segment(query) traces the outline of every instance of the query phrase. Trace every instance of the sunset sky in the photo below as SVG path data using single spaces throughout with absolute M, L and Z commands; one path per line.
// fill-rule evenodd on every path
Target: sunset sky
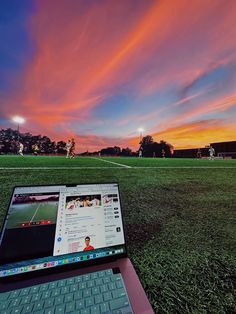
M 134 149 L 138 147 L 138 127 L 144 127 L 144 134 L 151 134 L 155 140 L 166 140 L 178 148 L 205 146 L 211 142 L 236 140 L 236 0 L 230 0 L 62 0 L 1 0 L 0 5 L 0 128 L 16 127 L 10 120 L 16 114 L 27 118 L 21 131 L 47 135 L 56 140 L 75 136 L 77 143 L 77 147 L 80 152 L 88 149 L 92 151 L 104 147 L 116 145 L 124 147 L 128 146 Z

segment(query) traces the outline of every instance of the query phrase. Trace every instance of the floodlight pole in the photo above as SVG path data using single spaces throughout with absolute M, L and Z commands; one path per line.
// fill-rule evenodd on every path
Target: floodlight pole
M 17 129 L 17 141 L 19 144 L 20 130 L 20 126 L 18 122 Z
M 142 136 L 142 131 L 140 131 L 140 143 L 141 143 L 143 135 Z

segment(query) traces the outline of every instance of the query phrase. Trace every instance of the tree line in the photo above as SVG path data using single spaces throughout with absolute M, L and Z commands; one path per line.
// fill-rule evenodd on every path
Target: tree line
M 18 131 L 9 128 L 0 130 L 0 154 L 14 154 L 17 152 L 19 143 L 20 141 L 24 146 L 24 154 L 33 154 L 33 147 L 36 143 L 39 148 L 41 154 L 55 154 L 66 155 L 66 142 L 61 140 L 57 142 L 52 140 L 47 136 L 37 135 L 33 135 L 29 132 L 25 133 L 18 133 Z M 90 155 L 113 156 L 125 156 L 129 157 L 133 156 L 137 156 L 139 151 L 142 150 L 142 156 L 147 157 L 171 157 L 173 153 L 173 146 L 170 144 L 162 140 L 158 143 L 153 140 L 152 136 L 148 135 L 143 137 L 139 145 L 138 151 L 132 151 L 129 147 L 123 148 L 117 146 L 104 148 L 99 151 L 93 152 L 84 152 L 79 155 L 83 156 Z
M 41 154 L 66 154 L 66 142 L 62 141 L 57 141 L 59 142 L 52 141 L 49 137 L 45 136 L 37 135 L 33 135 L 30 133 L 18 133 L 18 131 L 9 128 L 4 130 L 4 129 L 0 130 L 0 153 L 3 154 L 16 153 L 18 149 L 19 142 L 24 145 L 24 154 L 33 154 L 33 145 L 37 144 Z

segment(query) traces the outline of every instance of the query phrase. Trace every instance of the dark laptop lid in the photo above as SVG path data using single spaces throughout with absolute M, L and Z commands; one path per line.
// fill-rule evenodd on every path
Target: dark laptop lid
M 18 274 L 30 273 L 41 270 L 66 267 L 73 264 L 79 267 L 97 261 L 103 262 L 115 257 L 121 257 L 126 255 L 126 249 L 118 184 L 114 183 L 101 184 L 59 185 L 27 186 L 15 187 L 12 196 L 2 229 L 0 241 L 0 277 L 7 277 Z

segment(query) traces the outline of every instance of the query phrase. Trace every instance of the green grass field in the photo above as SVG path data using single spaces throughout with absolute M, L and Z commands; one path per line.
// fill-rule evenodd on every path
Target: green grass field
M 236 313 L 236 160 L 217 160 L 213 161 L 188 159 L 108 158 L 97 159 L 91 158 L 77 158 L 73 160 L 68 160 L 62 157 L 28 157 L 24 158 L 3 156 L 0 160 L 0 195 L 1 199 L 0 212 L 2 221 L 7 208 L 13 185 L 78 183 L 118 181 L 120 186 L 129 255 L 133 263 L 153 307 L 156 313 Z

